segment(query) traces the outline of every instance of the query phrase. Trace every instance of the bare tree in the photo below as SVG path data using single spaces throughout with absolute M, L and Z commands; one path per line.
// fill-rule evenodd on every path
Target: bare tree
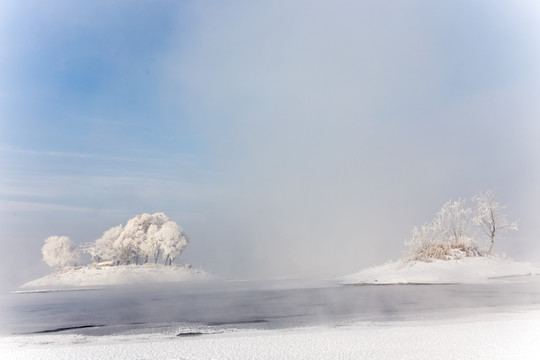
M 472 198 L 475 205 L 475 211 L 474 222 L 479 225 L 485 234 L 489 237 L 490 245 L 488 252 L 489 256 L 492 252 L 496 236 L 501 232 L 518 229 L 517 222 L 508 222 L 503 211 L 506 207 L 506 205 L 502 205 L 496 201 L 494 190 L 489 190 L 484 194 Z

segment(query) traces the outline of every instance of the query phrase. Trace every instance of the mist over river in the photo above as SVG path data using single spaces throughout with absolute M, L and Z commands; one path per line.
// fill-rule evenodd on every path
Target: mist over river
M 160 332 L 183 328 L 192 329 L 196 334 L 222 331 L 228 328 L 281 329 L 291 327 L 321 325 L 339 325 L 354 321 L 403 321 L 445 317 L 458 318 L 462 316 L 509 306 L 534 307 L 540 305 L 540 282 L 534 281 L 519 283 L 491 284 L 399 285 L 344 286 L 332 282 L 288 280 L 266 281 L 210 281 L 194 283 L 166 283 L 3 294 L 0 298 L 0 329 L 2 337 L 19 334 L 72 333 L 91 335 L 104 335 L 139 332 Z

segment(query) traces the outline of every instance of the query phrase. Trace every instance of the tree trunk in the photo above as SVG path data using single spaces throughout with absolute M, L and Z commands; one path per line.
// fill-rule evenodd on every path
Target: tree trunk
M 488 255 L 491 255 L 492 253 L 492 252 L 494 245 L 494 239 L 492 237 L 491 241 L 491 244 L 489 249 L 488 251 Z
M 145 258 L 144 264 L 146 264 L 148 261 L 148 255 L 146 255 Z
M 167 267 L 167 265 L 169 261 L 170 256 L 168 254 L 165 260 L 165 264 Z

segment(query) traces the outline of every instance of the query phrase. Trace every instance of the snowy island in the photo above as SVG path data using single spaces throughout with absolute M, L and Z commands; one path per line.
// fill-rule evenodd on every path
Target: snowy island
M 407 241 L 408 252 L 403 259 L 368 268 L 339 279 L 342 284 L 373 285 L 409 284 L 485 283 L 536 280 L 540 279 L 540 267 L 527 263 L 515 262 L 500 255 L 492 254 L 496 239 L 500 238 L 499 233 L 510 230 L 517 230 L 517 222 L 508 222 L 502 211 L 505 207 L 495 200 L 495 193 L 491 190 L 473 198 L 474 209 L 466 207 L 466 199 L 451 200 L 444 204 L 432 221 L 418 228 L 413 228 L 412 238 Z M 477 234 L 484 234 L 488 245 L 484 247 Z
M 106 230 L 96 241 L 78 246 L 66 236 L 51 236 L 45 239 L 45 243 L 42 249 L 43 259 L 49 266 L 58 268 L 56 272 L 26 283 L 20 287 L 24 289 L 57 288 L 109 285 L 206 280 L 214 277 L 201 269 L 194 268 L 190 265 L 180 265 L 173 263 L 183 252 L 189 243 L 189 238 L 178 225 L 163 213 L 148 214 L 144 213 L 136 216 L 128 221 L 125 226 L 119 225 Z M 90 264 L 80 266 L 82 255 L 90 258 Z M 160 259 L 164 262 L 159 263 Z

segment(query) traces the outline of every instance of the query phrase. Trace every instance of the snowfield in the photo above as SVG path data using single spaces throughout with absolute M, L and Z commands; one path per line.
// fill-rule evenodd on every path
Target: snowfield
M 466 257 L 455 260 L 434 260 L 430 262 L 413 261 L 407 262 L 400 260 L 361 270 L 357 273 L 340 278 L 339 281 L 345 284 L 432 284 L 459 283 L 478 283 L 540 280 L 540 268 L 532 264 L 517 262 L 496 257 Z
M 112 266 L 106 263 L 77 267 L 70 267 L 62 269 L 54 273 L 26 283 L 20 287 L 24 289 L 43 288 L 66 287 L 76 287 L 110 285 L 143 283 L 188 281 L 214 279 L 212 275 L 200 269 L 195 269 L 188 265 L 178 265 L 174 264 L 167 266 L 160 264 L 130 265 L 126 265 Z
M 191 336 L 186 336 L 192 329 L 179 328 L 175 331 L 149 334 L 127 334 L 112 336 L 89 336 L 72 334 L 6 337 L 0 338 L 0 352 L 5 359 L 162 359 L 405 359 L 537 359 L 540 352 L 540 342 L 538 336 L 540 329 L 540 308 L 509 308 L 504 310 L 491 308 L 491 312 L 456 319 L 395 322 L 368 322 L 338 325 L 274 330 L 244 330 L 232 329 L 213 334 L 195 333 Z

